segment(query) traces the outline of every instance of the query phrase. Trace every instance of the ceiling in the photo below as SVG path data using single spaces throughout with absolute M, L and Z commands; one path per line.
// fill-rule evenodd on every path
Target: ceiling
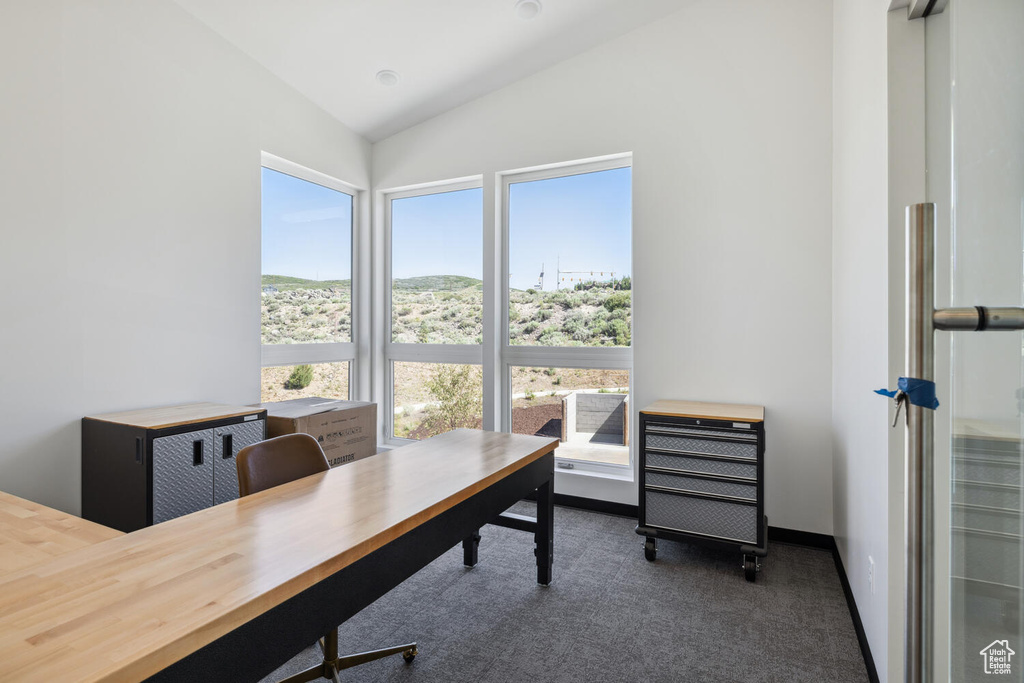
M 540 70 L 681 8 L 685 0 L 542 0 L 542 12 L 530 21 L 519 18 L 515 10 L 516 0 L 175 0 L 179 5 L 356 132 L 374 142 Z M 398 72 L 401 81 L 391 88 L 379 84 L 374 75 L 386 69 Z

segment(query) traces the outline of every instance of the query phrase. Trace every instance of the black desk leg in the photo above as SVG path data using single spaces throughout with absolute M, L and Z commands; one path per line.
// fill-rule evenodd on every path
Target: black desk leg
M 464 566 L 473 567 L 478 563 L 478 550 L 481 537 L 478 530 L 463 540 L 464 562 Z
M 552 577 L 553 555 L 553 476 L 537 489 L 537 526 L 535 534 L 535 554 L 537 558 L 538 575 L 537 582 L 544 585 L 550 584 Z

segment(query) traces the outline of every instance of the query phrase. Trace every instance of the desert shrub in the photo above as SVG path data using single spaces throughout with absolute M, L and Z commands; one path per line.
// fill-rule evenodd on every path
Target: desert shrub
M 413 309 L 408 306 L 404 306 L 396 310 L 396 315 L 401 317 L 407 316 L 411 314 Z
M 525 393 L 525 399 L 530 401 L 534 400 L 535 396 L 535 394 L 532 390 L 528 389 Z
M 518 309 L 514 306 L 510 305 L 509 310 L 509 321 L 512 322 L 518 321 L 520 316 Z
M 534 333 L 539 327 L 538 323 L 534 321 L 529 321 L 522 329 L 522 333 L 526 335 L 530 335 Z
M 280 309 L 280 303 L 275 301 L 269 303 L 266 307 L 267 312 L 274 312 Z
M 314 307 L 308 304 L 305 304 L 301 307 L 300 311 L 302 315 L 307 316 L 312 315 L 315 311 Z
M 611 312 L 609 316 L 609 320 L 626 320 L 628 317 L 628 310 L 625 308 L 620 308 Z
M 309 386 L 313 378 L 313 370 L 312 365 L 299 365 L 294 368 L 285 382 L 283 388 L 293 390 L 303 389 Z
M 463 365 L 439 364 L 432 377 L 426 382 L 426 386 L 436 403 L 427 407 L 427 414 L 423 422 L 434 435 L 464 427 L 473 427 L 482 414 L 481 380 L 478 369 Z
M 554 368 L 548 368 L 543 371 L 545 375 L 549 376 L 554 376 L 556 372 Z
M 548 309 L 543 308 L 538 310 L 533 319 L 543 322 L 548 320 L 553 316 L 553 311 Z
M 471 329 L 477 327 L 478 321 L 471 319 L 467 318 L 460 321 L 458 327 L 464 330 Z
M 585 295 L 567 295 L 563 304 L 563 306 L 566 310 L 579 307 L 583 302 Z
M 613 338 L 617 346 L 630 346 L 630 330 L 628 325 L 624 320 L 616 319 L 608 322 L 608 336 Z
M 562 380 L 561 376 L 556 376 L 553 381 L 553 384 L 557 386 L 557 385 L 561 385 L 562 381 Z
M 606 310 L 610 312 L 620 309 L 629 308 L 631 301 L 631 296 L 623 292 L 617 292 L 612 294 L 605 299 L 603 304 Z
M 555 326 L 548 326 L 542 330 L 537 340 L 542 344 L 547 345 L 563 345 L 565 341 L 564 335 Z
M 530 288 L 526 290 L 526 294 L 532 295 L 536 295 L 537 293 L 536 289 Z
M 433 331 L 433 326 L 428 323 L 424 321 L 420 325 L 417 332 L 417 341 L 420 343 L 428 343 L 430 333 Z

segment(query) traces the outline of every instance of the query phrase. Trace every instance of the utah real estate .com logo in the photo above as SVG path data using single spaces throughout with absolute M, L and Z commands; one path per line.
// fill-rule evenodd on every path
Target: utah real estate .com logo
M 1000 674 L 1007 675 L 1011 674 L 1011 657 L 1016 653 L 1010 649 L 1008 640 L 995 640 L 980 652 L 984 660 L 984 674 Z

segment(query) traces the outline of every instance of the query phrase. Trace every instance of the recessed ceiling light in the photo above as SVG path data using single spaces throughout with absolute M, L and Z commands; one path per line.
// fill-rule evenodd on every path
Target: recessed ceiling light
M 526 20 L 530 20 L 535 18 L 541 13 L 542 7 L 540 0 L 517 0 L 515 7 L 516 15 L 521 19 Z
M 397 85 L 400 81 L 400 77 L 398 73 L 392 70 L 382 70 L 376 73 L 376 79 L 379 84 L 389 87 Z

